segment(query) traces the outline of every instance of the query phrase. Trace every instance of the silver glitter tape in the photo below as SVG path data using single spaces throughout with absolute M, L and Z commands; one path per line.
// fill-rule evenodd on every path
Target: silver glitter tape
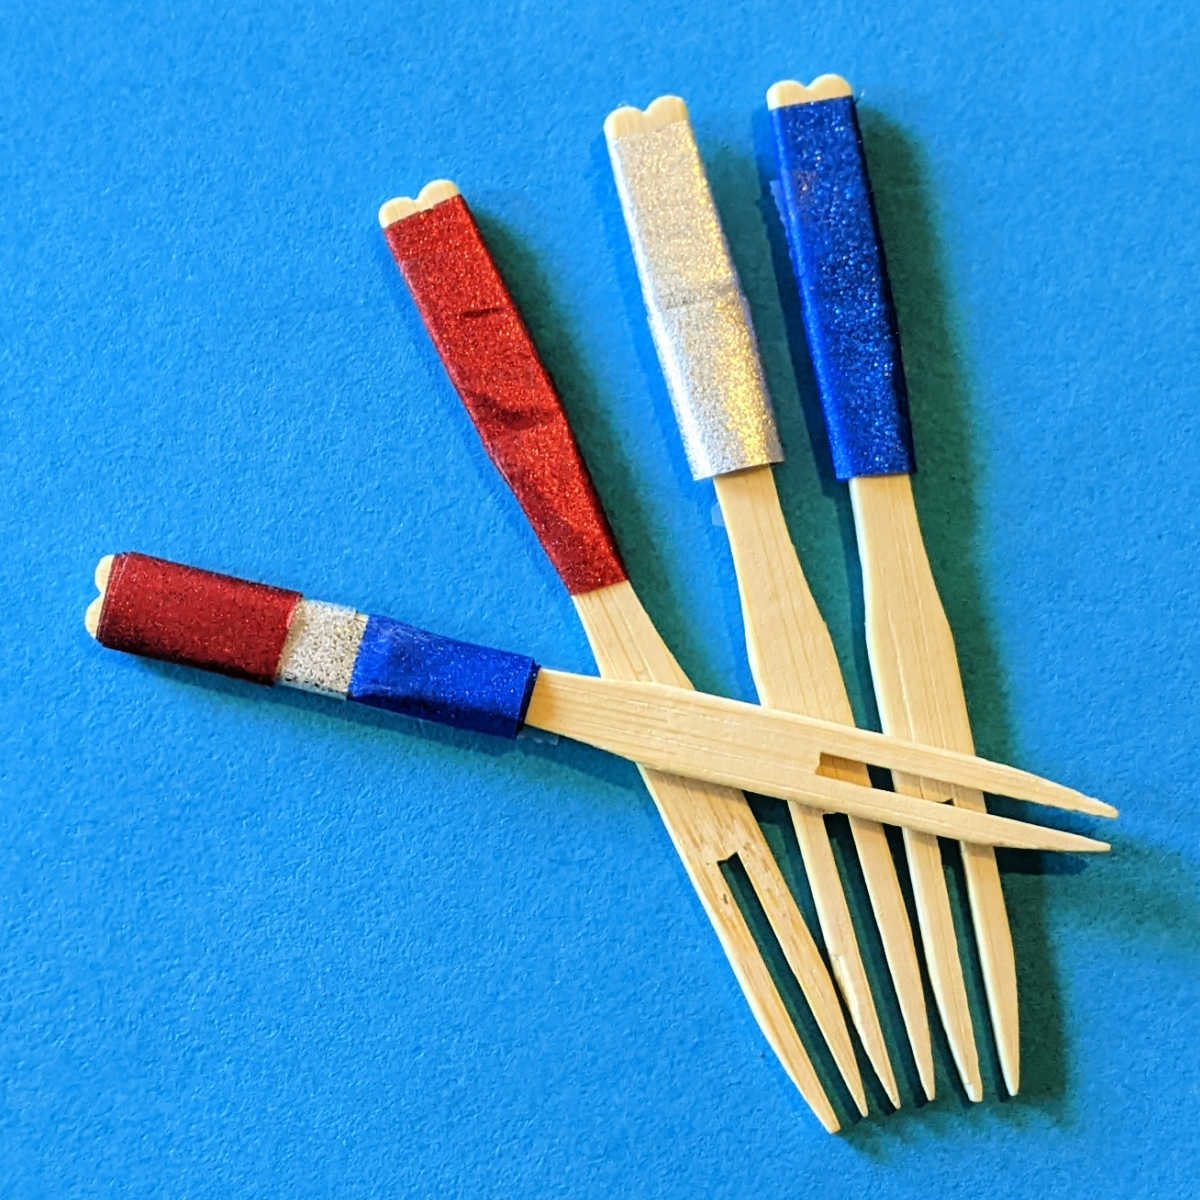
M 366 615 L 340 606 L 302 599 L 298 604 L 292 619 L 276 676 L 277 682 L 306 690 L 345 697 L 349 689 L 355 663 L 368 619 Z
M 689 122 L 678 120 L 661 126 L 608 138 L 613 168 L 654 337 L 693 476 L 698 479 L 781 461 L 783 456 L 748 311 L 719 221 Z

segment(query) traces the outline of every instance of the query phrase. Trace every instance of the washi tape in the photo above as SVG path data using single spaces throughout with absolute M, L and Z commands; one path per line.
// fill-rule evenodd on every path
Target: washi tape
M 634 109 L 618 109 L 606 123 L 606 134 L 615 178 L 637 266 L 650 325 L 693 476 L 698 479 L 782 461 L 783 455 L 747 306 L 714 205 L 684 104 L 677 97 L 662 97 L 644 113 Z
M 812 363 L 828 427 L 835 471 L 840 480 L 865 475 L 906 474 L 915 469 L 909 407 L 893 301 L 866 168 L 854 99 L 849 94 L 782 105 L 771 110 L 780 173 L 776 197 L 789 242 Z
M 555 388 L 462 196 L 457 195 L 386 225 L 385 234 L 441 358 L 487 450 L 518 499 L 546 551 L 572 595 L 622 582 L 627 577 L 607 520 L 572 435 Z
M 120 554 L 112 563 L 96 629 L 97 640 L 110 648 L 165 661 L 189 665 L 264 684 L 279 683 L 477 732 L 515 737 L 523 725 L 538 668 L 533 659 L 436 635 L 393 620 L 305 598 L 299 594 L 139 554 Z

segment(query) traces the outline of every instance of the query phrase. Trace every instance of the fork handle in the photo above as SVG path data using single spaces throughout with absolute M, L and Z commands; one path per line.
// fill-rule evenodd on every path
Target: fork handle
M 780 174 L 776 194 L 802 301 L 803 318 L 815 376 L 826 419 L 837 478 L 913 473 L 915 467 L 908 399 L 893 300 L 867 170 L 854 99 L 847 84 L 843 95 L 795 96 L 795 101 L 771 107 Z
M 626 574 L 608 522 L 568 424 L 558 394 L 462 195 L 457 195 L 385 226 L 386 237 L 441 359 L 490 456 L 515 495 L 569 592 L 574 596 L 625 580 Z
M 523 725 L 539 669 L 532 658 L 446 638 L 387 618 L 307 599 L 301 594 L 140 554 L 126 553 L 101 561 L 96 578 L 101 594 L 88 611 L 87 625 L 101 644 L 120 651 L 224 674 L 266 685 L 278 683 L 476 732 L 515 737 Z

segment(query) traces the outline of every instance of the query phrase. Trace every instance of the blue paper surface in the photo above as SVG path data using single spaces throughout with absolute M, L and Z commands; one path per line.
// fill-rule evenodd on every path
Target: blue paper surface
M 0 694 L 0 1195 L 40 1196 L 963 1197 L 1177 1196 L 1192 1188 L 1197 1067 L 1197 451 L 1197 52 L 1186 6 L 873 4 L 689 6 L 615 0 L 602 6 L 361 3 L 326 7 L 60 3 L 4 6 L 0 26 L 0 343 L 4 645 Z M 789 457 L 778 478 L 793 532 L 842 654 L 860 719 L 873 722 L 845 488 L 833 481 L 794 302 L 763 172 L 771 158 L 763 95 L 774 80 L 835 70 L 855 83 L 904 344 L 919 462 L 917 502 L 958 643 L 980 751 L 1079 786 L 1122 807 L 1109 859 L 1003 858 L 1023 1000 L 1024 1093 L 1005 1102 L 982 1020 L 987 1101 L 968 1106 L 938 1042 L 940 1099 L 919 1105 L 911 1063 L 897 1056 L 907 1108 L 832 1138 L 821 1132 L 762 1040 L 633 767 L 568 743 L 504 743 L 124 658 L 91 643 L 81 625 L 99 555 L 133 548 L 322 595 L 571 670 L 592 668 L 571 604 L 477 441 L 422 331 L 375 222 L 379 203 L 445 175 L 466 192 L 563 391 L 640 593 L 697 685 L 750 698 L 731 563 L 708 488 L 690 480 L 647 330 L 600 131 L 611 108 L 674 90 L 686 96 L 751 306 Z M 760 806 L 789 878 L 809 908 L 786 814 Z

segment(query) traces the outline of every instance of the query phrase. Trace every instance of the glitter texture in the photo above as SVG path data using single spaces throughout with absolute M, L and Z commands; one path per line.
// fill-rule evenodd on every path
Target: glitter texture
M 276 682 L 310 691 L 345 697 L 348 691 L 360 645 L 368 619 L 365 615 L 348 608 L 311 600 L 300 600 L 296 607 L 276 675 Z
M 681 120 L 653 129 L 609 138 L 612 165 L 642 285 L 650 325 L 693 476 L 698 479 L 780 461 L 783 457 L 747 306 L 717 215 L 689 122 Z
M 569 427 L 558 394 L 462 197 L 455 197 L 392 224 L 384 232 L 447 371 L 481 437 L 487 451 L 516 496 L 547 553 L 571 594 L 581 594 L 622 581 L 627 577 L 606 518 Z
M 915 468 L 907 394 L 893 304 L 853 99 L 842 97 L 777 108 L 772 114 L 780 171 L 777 196 L 801 296 L 809 349 L 829 432 L 835 470 L 839 479 L 868 475 L 911 473 Z
M 539 666 L 530 658 L 441 637 L 382 617 L 368 616 L 346 608 L 305 599 L 299 594 L 138 554 L 121 554 L 113 561 L 96 638 L 110 648 L 266 683 L 274 682 L 347 698 L 371 706 L 476 731 L 514 737 L 522 726 Z
M 485 733 L 514 738 L 521 728 L 538 671 L 537 664 L 530 658 L 440 637 L 382 617 L 372 616 L 368 620 L 348 693 L 351 700 L 418 718 Z
M 138 554 L 120 554 L 114 559 L 97 628 L 97 640 L 111 648 L 151 658 L 188 665 L 264 684 L 273 683 L 299 594 Z

